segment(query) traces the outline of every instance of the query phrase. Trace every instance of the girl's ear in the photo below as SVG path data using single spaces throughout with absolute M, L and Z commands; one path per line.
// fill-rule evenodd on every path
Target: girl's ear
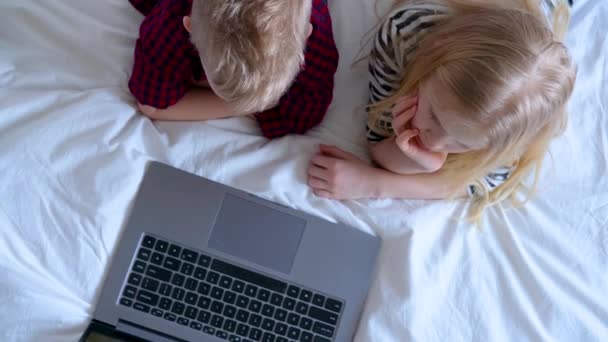
M 183 25 L 189 33 L 190 31 L 191 33 L 191 20 L 190 16 L 184 16 L 183 19 Z

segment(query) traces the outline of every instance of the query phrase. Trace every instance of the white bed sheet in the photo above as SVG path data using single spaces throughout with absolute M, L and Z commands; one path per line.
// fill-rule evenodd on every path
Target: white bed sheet
M 126 85 L 132 63 L 132 51 L 141 17 L 125 0 L 88 1 L 74 0 L 38 1 L 0 0 L 0 44 L 0 341 L 76 341 L 91 317 L 101 282 L 147 161 L 158 160 L 334 221 L 341 221 L 384 238 L 378 269 L 355 341 L 535 340 L 584 341 L 608 341 L 608 183 L 606 179 L 608 154 L 608 39 L 608 0 L 577 0 L 567 44 L 579 66 L 579 77 L 571 104 L 571 119 L 566 134 L 552 145 L 553 157 L 544 168 L 540 194 L 523 209 L 512 210 L 506 204 L 488 210 L 481 232 L 453 218 L 463 217 L 463 204 L 428 201 L 369 200 L 337 202 L 316 198 L 305 185 L 305 167 L 320 142 L 334 144 L 365 157 L 362 108 L 366 98 L 366 66 L 350 69 L 364 35 L 375 21 L 373 0 L 331 0 L 336 39 L 341 55 L 334 102 L 323 124 L 306 136 L 291 136 L 270 142 L 260 137 L 252 119 L 231 119 L 206 123 L 153 123 L 137 114 Z

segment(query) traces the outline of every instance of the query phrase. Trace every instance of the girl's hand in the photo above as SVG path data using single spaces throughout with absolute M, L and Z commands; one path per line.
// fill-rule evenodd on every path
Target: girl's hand
M 378 197 L 378 190 L 374 181 L 377 170 L 354 155 L 332 146 L 320 145 L 320 152 L 312 158 L 311 162 L 308 169 L 308 184 L 317 196 L 334 199 L 352 199 Z
M 427 172 L 434 172 L 440 169 L 443 165 L 448 155 L 442 152 L 434 152 L 427 149 L 420 145 L 415 139 L 419 134 L 418 129 L 411 129 L 409 122 L 415 115 L 418 108 L 418 99 L 417 95 L 403 97 L 393 109 L 393 117 L 392 126 L 396 136 L 395 143 L 402 152 L 406 156 L 417 163 Z

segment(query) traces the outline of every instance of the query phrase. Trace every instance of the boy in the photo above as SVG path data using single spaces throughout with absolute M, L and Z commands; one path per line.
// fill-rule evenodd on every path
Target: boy
M 146 16 L 140 28 L 140 36 L 136 44 L 134 65 L 129 87 L 144 115 L 157 120 L 205 120 L 254 114 L 265 137 L 274 138 L 291 133 L 301 134 L 320 123 L 332 99 L 335 74 L 338 62 L 338 54 L 333 38 L 331 20 L 326 0 L 130 0 L 133 6 Z

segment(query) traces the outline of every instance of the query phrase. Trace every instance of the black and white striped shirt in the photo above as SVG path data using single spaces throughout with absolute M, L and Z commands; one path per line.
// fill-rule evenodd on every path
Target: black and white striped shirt
M 426 4 L 408 4 L 394 10 L 389 15 L 387 20 L 380 25 L 372 43 L 369 66 L 370 79 L 369 86 L 369 104 L 372 105 L 392 95 L 398 89 L 405 76 L 403 73 L 408 62 L 425 34 L 434 26 L 450 17 L 453 12 L 448 6 L 434 3 Z M 367 137 L 370 142 L 377 142 L 393 136 L 394 134 L 391 123 L 393 118 L 391 112 L 385 112 L 374 118 L 368 115 L 367 128 Z M 499 186 L 508 178 L 513 169 L 509 167 L 502 167 L 484 177 L 475 184 L 467 185 L 467 191 L 470 196 L 478 196 Z M 541 9 L 547 16 L 548 20 L 551 20 L 552 11 L 561 0 L 540 0 L 541 4 Z

